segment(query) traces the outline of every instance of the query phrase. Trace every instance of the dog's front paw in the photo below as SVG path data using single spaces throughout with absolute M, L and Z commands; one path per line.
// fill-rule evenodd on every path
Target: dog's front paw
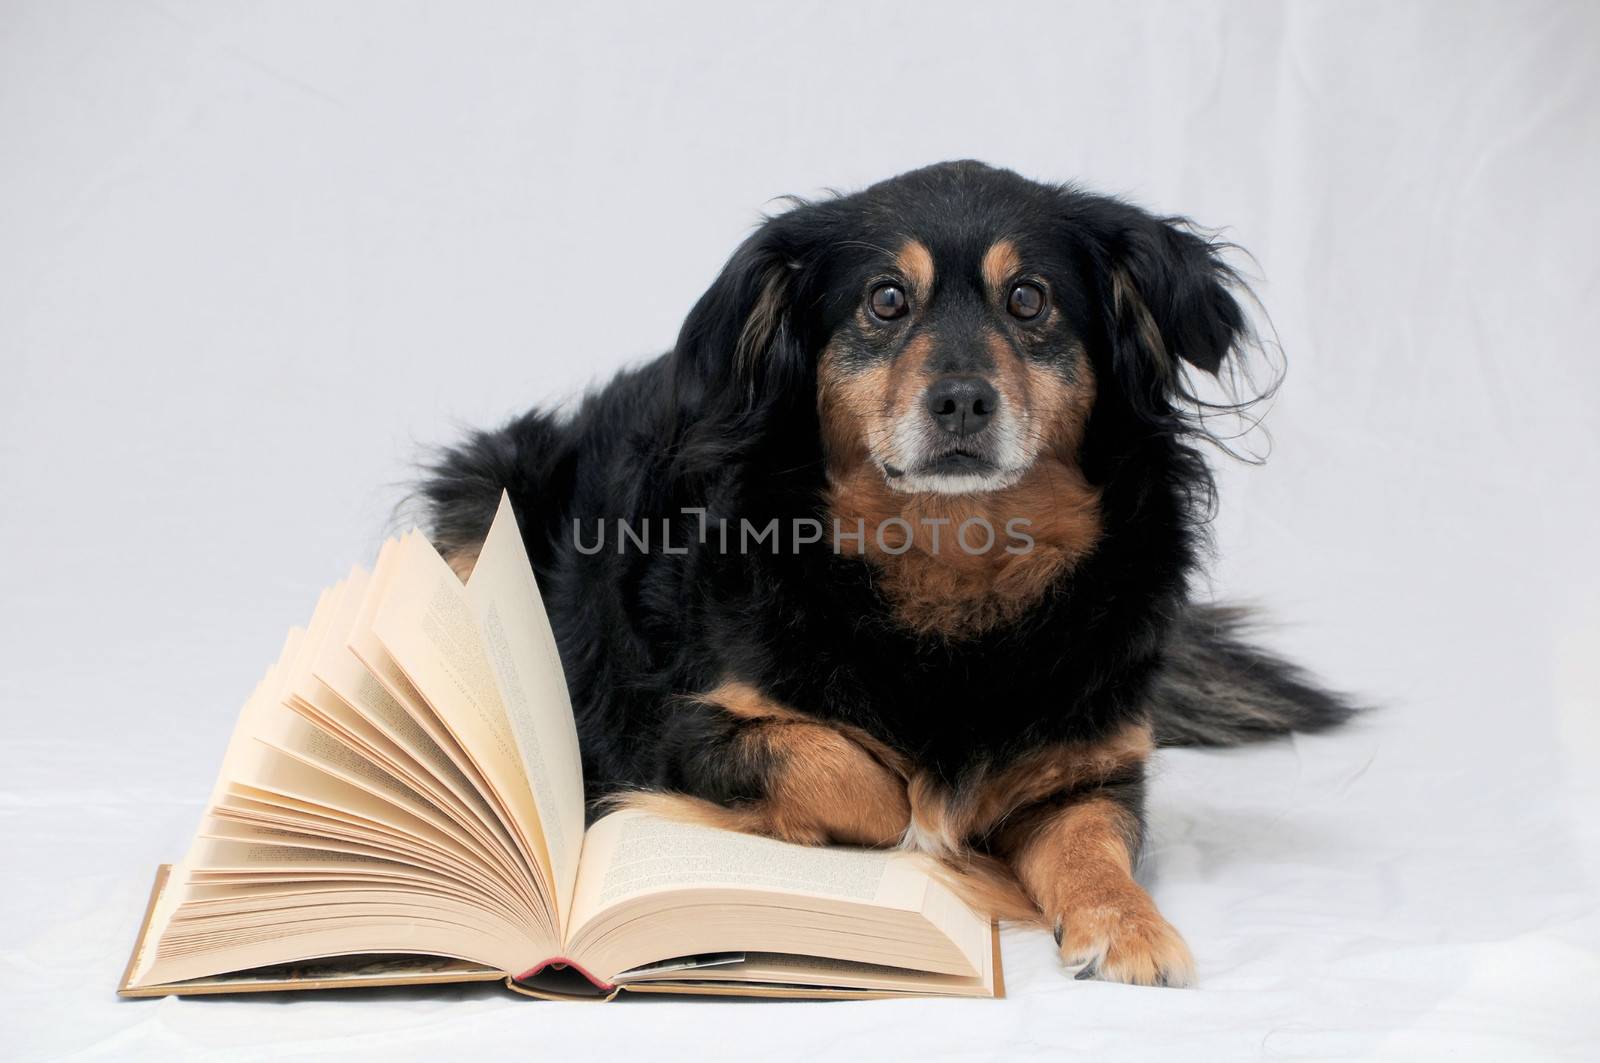
M 1186 986 L 1194 981 L 1194 962 L 1185 941 L 1141 891 L 1140 895 L 1082 907 L 1057 915 L 1054 935 L 1064 964 L 1082 967 L 1075 976 L 1079 979 L 1094 978 L 1145 986 Z

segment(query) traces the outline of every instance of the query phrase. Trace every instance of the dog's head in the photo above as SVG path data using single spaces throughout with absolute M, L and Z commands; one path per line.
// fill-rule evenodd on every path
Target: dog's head
M 1045 459 L 1072 460 L 1098 397 L 1114 400 L 1146 429 L 1180 426 L 1172 407 L 1182 388 L 1179 360 L 1216 374 L 1246 325 L 1230 289 L 1235 279 L 1211 245 L 1181 222 L 1158 218 L 1115 199 L 1037 183 L 978 163 L 961 161 L 916 170 L 848 196 L 800 205 L 769 220 L 739 249 L 688 318 L 677 348 L 679 382 L 699 403 L 754 422 L 774 404 L 813 403 L 829 473 L 872 467 L 894 492 L 972 495 L 1012 487 Z

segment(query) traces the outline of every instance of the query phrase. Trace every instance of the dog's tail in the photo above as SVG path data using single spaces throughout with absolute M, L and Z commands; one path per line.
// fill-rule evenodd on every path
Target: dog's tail
M 572 461 L 569 434 L 557 418 L 547 412 L 532 410 L 491 431 L 473 431 L 458 444 L 434 452 L 420 470 L 422 474 L 406 504 L 420 508 L 419 518 L 435 547 L 463 579 L 470 570 L 495 515 L 503 491 L 509 492 L 535 566 L 544 559 L 546 536 L 538 532 L 538 521 L 549 519 L 549 512 L 566 492 Z
M 1195 604 L 1177 621 L 1168 642 L 1166 661 L 1156 680 L 1151 702 L 1155 739 L 1162 746 L 1226 747 L 1275 738 L 1297 732 L 1318 732 L 1343 724 L 1360 709 L 1346 697 L 1321 687 L 1304 670 L 1246 641 L 1250 619 L 1245 609 Z

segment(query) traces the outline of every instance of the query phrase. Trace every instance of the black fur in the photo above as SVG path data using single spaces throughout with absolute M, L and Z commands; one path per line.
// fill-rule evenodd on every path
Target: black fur
M 973 162 L 917 170 L 853 195 L 798 206 L 766 222 L 736 253 L 690 314 L 672 351 L 591 393 L 570 416 L 532 412 L 442 454 L 421 487 L 436 541 L 445 552 L 471 550 L 486 531 L 502 488 L 509 490 L 557 636 L 578 720 L 591 798 L 626 787 L 673 789 L 729 804 L 759 795 L 762 766 L 729 755 L 730 720 L 690 698 L 734 677 L 805 714 L 862 728 L 924 769 L 951 782 L 1053 740 L 1092 740 L 1152 714 L 1166 744 L 1225 744 L 1337 723 L 1350 710 L 1288 666 L 1239 642 L 1229 615 L 1190 606 L 1187 595 L 1212 484 L 1187 415 L 1178 360 L 1215 373 L 1239 344 L 1246 324 L 1214 247 L 1186 227 L 1110 198 L 1039 184 Z M 1100 545 L 1021 618 L 965 639 L 917 636 L 898 624 L 866 560 L 835 554 L 826 542 L 789 550 L 789 519 L 818 516 L 824 477 L 816 400 L 817 353 L 857 302 L 853 282 L 866 261 L 906 233 L 954 247 L 1018 231 L 1045 249 L 1053 285 L 1100 383 L 1080 456 L 1085 475 L 1102 489 Z M 699 523 L 684 507 L 704 507 L 710 520 L 781 521 L 779 553 L 729 551 L 698 543 Z M 628 548 L 585 555 L 573 543 L 574 520 L 586 538 L 620 518 L 658 530 L 668 520 L 676 553 Z
M 1245 641 L 1250 616 L 1239 608 L 1192 606 L 1175 623 L 1167 641 L 1164 664 L 1154 684 L 1150 703 L 1158 745 L 1223 747 L 1283 736 L 1295 732 L 1317 733 L 1345 723 L 1355 711 L 1353 704 L 1317 686 L 1301 669 Z

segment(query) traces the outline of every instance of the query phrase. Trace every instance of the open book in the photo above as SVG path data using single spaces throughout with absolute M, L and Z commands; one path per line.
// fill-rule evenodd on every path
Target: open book
M 618 990 L 784 996 L 1000 995 L 1001 978 L 995 929 L 946 887 L 923 856 L 902 852 L 809 848 L 620 810 L 585 828 L 585 798 L 575 723 L 554 639 L 508 499 L 504 499 L 465 586 L 418 531 L 385 544 L 371 574 L 359 569 L 323 594 L 307 627 L 295 630 L 241 712 L 201 826 L 184 861 L 161 871 L 120 992 L 135 996 L 505 979 L 511 988 L 538 996 L 614 996 Z

